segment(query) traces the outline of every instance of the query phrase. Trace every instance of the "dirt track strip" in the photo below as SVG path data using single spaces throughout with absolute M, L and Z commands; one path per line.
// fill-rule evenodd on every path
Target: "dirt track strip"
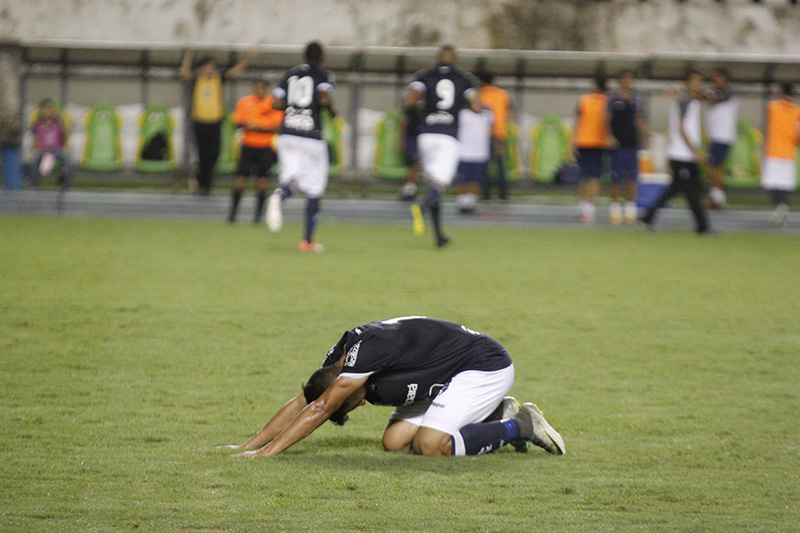
M 225 221 L 230 200 L 227 194 L 202 197 L 186 194 L 162 194 L 131 192 L 90 192 L 70 191 L 61 195 L 53 191 L 4 191 L 0 192 L 0 213 L 79 217 L 85 216 L 214 220 Z M 474 215 L 462 215 L 458 213 L 454 203 L 446 201 L 444 211 L 445 224 L 461 226 L 566 227 L 578 228 L 585 226 L 579 221 L 577 206 L 518 203 L 480 205 Z M 373 222 L 410 224 L 409 204 L 396 200 L 360 199 L 324 199 L 322 215 L 324 221 Z M 711 226 L 718 232 L 771 232 L 800 234 L 800 212 L 790 212 L 785 228 L 776 228 L 770 220 L 771 210 L 728 209 L 723 212 L 710 212 Z M 656 229 L 692 229 L 693 223 L 690 212 L 684 207 L 679 205 L 675 208 L 659 211 Z M 300 221 L 305 202 L 299 197 L 287 201 L 284 212 L 287 221 Z M 249 196 L 243 199 L 240 208 L 240 224 L 249 222 L 255 199 Z M 607 206 L 599 206 L 595 228 L 609 227 Z

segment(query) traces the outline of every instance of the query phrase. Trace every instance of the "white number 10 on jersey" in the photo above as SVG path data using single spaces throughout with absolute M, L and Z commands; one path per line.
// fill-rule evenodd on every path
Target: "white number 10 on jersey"
M 299 76 L 291 76 L 287 81 L 287 104 L 295 107 L 306 108 L 311 105 L 313 98 L 314 85 L 313 78 L 309 76 L 297 77 Z

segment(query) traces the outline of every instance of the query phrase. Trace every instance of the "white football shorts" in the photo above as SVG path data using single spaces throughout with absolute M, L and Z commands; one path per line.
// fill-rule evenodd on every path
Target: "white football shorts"
M 424 133 L 417 136 L 418 151 L 423 173 L 431 181 L 447 186 L 452 182 L 456 174 L 459 161 L 459 143 L 456 138 L 446 134 Z
M 764 190 L 779 190 L 792 191 L 796 189 L 796 162 L 792 159 L 785 159 L 767 156 L 763 158 L 762 168 L 761 185 Z
M 278 136 L 277 151 L 280 167 L 279 181 L 280 185 L 293 184 L 308 197 L 319 198 L 323 196 L 326 188 L 328 179 L 329 159 L 327 141 L 286 134 Z
M 435 429 L 455 436 L 461 427 L 483 421 L 492 413 L 511 389 L 514 381 L 514 367 L 512 363 L 506 368 L 495 371 L 464 371 L 453 377 L 448 387 L 432 400 L 409 405 L 396 407 L 389 420 L 405 421 L 419 427 Z

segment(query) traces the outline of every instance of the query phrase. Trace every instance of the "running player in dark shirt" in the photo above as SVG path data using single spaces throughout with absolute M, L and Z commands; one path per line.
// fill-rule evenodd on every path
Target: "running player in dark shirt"
M 423 208 L 428 211 L 435 230 L 436 245 L 441 248 L 451 240 L 442 232 L 440 210 L 441 196 L 456 174 L 459 158 L 457 134 L 459 112 L 465 108 L 480 113 L 479 94 L 476 88 L 477 82 L 471 75 L 456 67 L 456 51 L 451 45 L 443 45 L 440 49 L 436 63 L 433 67 L 417 72 L 411 84 L 405 102 L 406 108 L 420 108 L 422 114 L 418 138 L 418 148 L 423 174 L 429 183 L 422 204 L 414 204 L 411 208 L 414 232 L 420 236 L 424 231 Z
M 321 109 L 332 107 L 333 75 L 321 67 L 324 55 L 321 44 L 314 40 L 305 47 L 305 62 L 287 71 L 273 92 L 275 100 L 274 107 L 285 112 L 284 120 L 278 142 L 278 156 L 281 168 L 279 179 L 280 185 L 270 197 L 267 206 L 267 225 L 272 232 L 280 231 L 283 223 L 282 206 L 284 201 L 291 196 L 295 187 L 300 189 L 306 196 L 304 236 L 297 249 L 304 252 L 321 252 L 324 247 L 313 238 L 321 200 L 327 185 L 329 160 L 327 143 L 321 139 Z
M 517 401 L 507 395 L 513 383 L 514 366 L 506 350 L 494 339 L 455 323 L 423 317 L 403 317 L 370 323 L 348 330 L 328 352 L 321 368 L 313 374 L 301 394 L 285 404 L 260 431 L 244 444 L 226 448 L 251 450 L 243 456 L 276 455 L 307 436 L 328 419 L 340 425 L 347 421 L 347 412 L 366 403 L 396 406 L 383 436 L 383 446 L 388 451 L 410 451 L 424 455 L 475 455 L 490 452 L 510 442 L 520 451 L 527 450 L 527 442 L 532 442 L 555 454 L 563 454 L 565 450 L 563 439 L 546 421 L 533 403 L 525 403 L 517 412 Z

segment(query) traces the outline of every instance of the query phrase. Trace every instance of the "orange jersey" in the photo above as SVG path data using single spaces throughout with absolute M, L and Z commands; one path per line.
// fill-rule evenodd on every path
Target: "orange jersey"
M 499 140 L 505 140 L 507 137 L 507 129 L 510 107 L 510 97 L 508 92 L 497 87 L 491 86 L 484 86 L 480 91 L 480 102 L 494 114 L 494 121 L 492 135 Z
M 765 156 L 783 159 L 795 159 L 796 153 L 800 136 L 800 106 L 792 102 L 783 99 L 770 101 L 767 106 L 767 118 Z
M 608 98 L 607 95 L 600 93 L 591 93 L 580 97 L 578 107 L 578 116 L 574 139 L 575 146 L 582 148 L 603 148 L 607 147 L 606 123 L 606 114 Z
M 254 93 L 239 99 L 233 115 L 233 120 L 240 127 L 244 127 L 244 134 L 242 140 L 243 145 L 255 148 L 271 147 L 276 133 L 269 133 L 249 130 L 245 127 L 249 124 L 263 130 L 281 127 L 285 112 L 273 109 L 273 96 L 267 96 L 260 100 Z

